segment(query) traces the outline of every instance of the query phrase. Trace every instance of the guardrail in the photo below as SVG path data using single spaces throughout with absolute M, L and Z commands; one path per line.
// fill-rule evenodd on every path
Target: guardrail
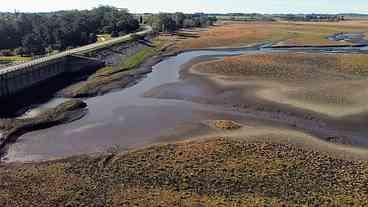
M 0 69 L 0 75 L 14 71 L 20 70 L 24 68 L 30 67 L 42 63 L 47 62 L 65 57 L 74 54 L 78 54 L 85 53 L 99 49 L 112 46 L 132 39 L 132 35 L 144 35 L 148 34 L 152 32 L 152 28 L 148 26 L 144 26 L 145 29 L 142 31 L 120 37 L 115 38 L 104 42 L 95 43 L 76 48 L 69 50 L 64 51 L 56 54 L 40 58 L 15 65 L 14 65 Z

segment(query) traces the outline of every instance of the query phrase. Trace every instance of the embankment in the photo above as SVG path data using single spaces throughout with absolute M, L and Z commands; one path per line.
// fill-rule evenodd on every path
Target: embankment
M 58 93 L 60 96 L 72 98 L 91 97 L 101 95 L 117 89 L 125 88 L 135 84 L 146 74 L 152 72 L 152 67 L 159 62 L 166 56 L 165 52 L 170 42 L 159 37 L 154 37 L 156 38 L 142 40 L 125 45 L 98 52 L 98 53 L 93 56 L 107 62 L 107 66 L 98 70 L 84 80 L 78 83 L 64 89 Z

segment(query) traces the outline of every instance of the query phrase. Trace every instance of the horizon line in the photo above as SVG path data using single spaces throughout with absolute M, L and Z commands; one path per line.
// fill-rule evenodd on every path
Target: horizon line
M 190 12 L 176 11 L 169 11 L 147 12 L 136 12 L 132 11 L 127 8 L 120 8 L 116 7 L 114 8 L 123 9 L 127 9 L 130 13 L 135 14 L 149 14 L 170 13 L 175 13 L 194 14 L 196 13 L 213 14 L 227 15 L 232 14 L 252 14 L 273 15 L 283 15 L 290 14 L 295 15 L 316 14 L 323 14 L 334 15 L 349 14 L 364 15 L 368 15 L 368 12 L 277 12 L 273 13 L 267 12 L 256 12 L 258 11 L 252 12 L 214 12 L 194 11 Z M 99 7 L 92 7 L 94 8 L 78 9 L 79 8 L 73 9 L 62 9 L 58 10 L 40 11 L 22 11 L 15 9 L 12 11 L 7 11 L 9 10 L 4 11 L 0 10 L 0 13 L 16 13 L 14 12 L 23 13 L 53 13 L 67 11 L 82 11 L 91 10 Z M 104 6 L 111 6 L 109 5 L 101 5 Z

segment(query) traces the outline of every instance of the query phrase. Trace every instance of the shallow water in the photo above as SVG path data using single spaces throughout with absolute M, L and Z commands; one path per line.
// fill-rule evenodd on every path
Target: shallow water
M 329 40 L 336 41 L 345 41 L 354 43 L 359 44 L 367 43 L 367 39 L 366 41 L 364 33 L 359 33 L 360 32 L 356 33 L 346 33 L 336 34 L 329 37 L 328 38 Z
M 232 55 L 252 52 L 247 50 L 233 50 L 231 51 L 197 51 L 184 53 L 174 57 L 171 57 L 154 66 L 154 71 L 139 83 L 132 87 L 120 91 L 107 94 L 103 96 L 87 99 L 84 101 L 88 104 L 89 112 L 85 117 L 77 121 L 67 124 L 57 126 L 47 129 L 32 132 L 20 137 L 16 143 L 10 145 L 7 153 L 4 159 L 9 162 L 16 161 L 29 161 L 51 159 L 60 157 L 105 151 L 114 146 L 118 145 L 122 148 L 133 148 L 161 141 L 158 137 L 165 136 L 169 136 L 173 129 L 181 128 L 184 130 L 186 125 L 203 120 L 217 118 L 221 118 L 224 113 L 218 113 L 213 107 L 184 101 L 156 99 L 143 97 L 144 93 L 151 89 L 167 83 L 178 82 L 181 66 L 194 58 L 202 56 L 219 56 Z M 53 107 L 62 101 L 62 99 L 55 99 L 51 101 L 25 113 L 25 117 L 33 116 L 47 108 Z M 186 93 L 192 93 L 196 96 L 200 96 L 202 92 L 198 87 L 187 88 Z
M 84 100 L 88 105 L 89 113 L 78 121 L 38 131 L 31 132 L 19 138 L 17 142 L 9 146 L 8 152 L 3 159 L 8 162 L 19 161 L 33 161 L 44 160 L 89 153 L 103 152 L 112 147 L 118 146 L 123 149 L 130 149 L 164 141 L 173 141 L 184 138 L 177 135 L 193 129 L 193 124 L 204 120 L 228 118 L 238 119 L 245 115 L 220 107 L 212 106 L 177 100 L 157 99 L 142 97 L 146 92 L 159 86 L 170 83 L 180 82 L 179 72 L 184 64 L 196 58 L 211 56 L 217 57 L 247 53 L 259 53 L 258 49 L 249 49 L 209 50 L 186 52 L 174 57 L 169 58 L 154 66 L 153 72 L 136 85 L 120 91 Z M 194 85 L 183 84 L 183 87 L 172 88 L 177 94 L 181 94 L 185 97 L 191 96 L 196 97 L 205 96 L 206 91 Z M 23 117 L 33 116 L 50 107 L 54 107 L 65 99 L 57 98 L 26 112 Z M 261 49 L 263 52 L 282 51 L 290 51 L 284 50 Z M 347 52 L 348 48 L 332 48 L 333 50 Z M 324 50 L 317 47 L 317 51 Z M 312 47 L 305 50 L 310 51 Z M 330 48 L 324 51 L 331 51 Z

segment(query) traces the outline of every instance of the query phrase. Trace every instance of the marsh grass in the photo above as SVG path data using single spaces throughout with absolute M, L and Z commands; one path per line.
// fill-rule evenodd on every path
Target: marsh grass
M 48 206 L 52 205 L 87 206 L 196 206 L 263 206 L 267 205 L 278 206 L 299 206 L 308 205 L 329 206 L 333 205 L 342 206 L 351 205 L 362 206 L 367 205 L 368 162 L 359 160 L 354 161 L 337 158 L 325 153 L 287 144 L 278 144 L 266 141 L 247 141 L 243 139 L 217 138 L 205 140 L 154 146 L 118 155 L 82 156 L 59 161 L 21 165 L 0 166 L 0 177 L 2 181 L 0 191 L 0 204 L 8 206 L 35 206 L 39 205 Z
M 288 22 L 250 22 L 225 24 L 220 26 L 212 27 L 207 31 L 201 32 L 199 34 L 199 38 L 186 40 L 178 44 L 177 49 L 179 50 L 184 49 L 233 46 L 238 47 L 244 45 L 269 42 L 285 44 L 308 45 L 327 45 L 350 44 L 345 42 L 339 42 L 328 40 L 327 37 L 334 34 L 342 32 L 363 32 L 368 33 L 368 21 L 353 21 L 351 22 L 327 23 Z
M 204 72 L 232 76 L 255 77 L 273 80 L 286 80 L 290 81 L 307 80 L 319 80 L 323 79 L 334 80 L 354 78 L 359 79 L 364 78 L 368 73 L 368 55 L 362 54 L 324 54 L 302 53 L 274 53 L 270 54 L 263 54 L 245 55 L 230 57 L 223 58 L 225 59 L 197 64 L 194 69 Z

